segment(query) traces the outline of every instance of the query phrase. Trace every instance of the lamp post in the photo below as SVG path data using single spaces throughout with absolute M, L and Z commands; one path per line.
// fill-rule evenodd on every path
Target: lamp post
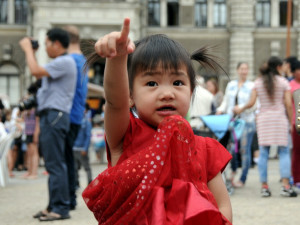
M 286 47 L 286 57 L 289 57 L 290 55 L 290 47 L 291 43 L 289 42 L 291 42 L 290 33 L 291 24 L 292 10 L 292 0 L 288 0 L 287 11 L 287 30 Z

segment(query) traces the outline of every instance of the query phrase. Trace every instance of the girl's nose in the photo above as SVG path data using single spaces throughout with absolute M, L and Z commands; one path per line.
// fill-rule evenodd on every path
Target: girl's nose
M 162 87 L 160 91 L 160 100 L 164 100 L 168 101 L 174 99 L 175 97 L 174 90 L 173 92 L 172 88 L 166 87 Z

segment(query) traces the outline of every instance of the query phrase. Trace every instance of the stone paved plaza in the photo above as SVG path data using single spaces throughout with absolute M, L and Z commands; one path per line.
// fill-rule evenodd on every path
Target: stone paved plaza
M 284 198 L 279 195 L 280 191 L 279 174 L 278 166 L 279 162 L 273 159 L 269 161 L 269 170 L 270 186 L 272 193 L 272 197 L 268 198 L 261 198 L 259 194 L 260 188 L 257 167 L 250 169 L 248 179 L 246 185 L 243 189 L 236 189 L 234 193 L 231 197 L 234 217 L 234 225 L 300 225 L 300 197 L 294 198 Z M 42 175 L 44 168 L 39 168 L 39 178 L 35 180 L 25 180 L 20 178 L 24 172 L 16 172 L 16 177 L 10 180 L 8 186 L 4 188 L 0 188 L 0 225 L 17 225 L 21 224 L 28 225 L 48 224 L 65 225 L 96 225 L 97 223 L 92 214 L 87 208 L 80 195 L 86 182 L 85 172 L 82 170 L 80 171 L 81 187 L 78 191 L 78 205 L 75 211 L 70 211 L 71 219 L 62 221 L 46 222 L 40 222 L 36 219 L 32 219 L 32 215 L 46 206 L 48 198 L 47 195 L 47 176 Z M 92 163 L 92 170 L 94 176 L 105 169 L 107 165 Z

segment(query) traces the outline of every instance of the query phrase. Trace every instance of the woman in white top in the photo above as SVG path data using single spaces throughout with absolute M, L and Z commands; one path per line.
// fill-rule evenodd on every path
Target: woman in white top
M 237 70 L 238 78 L 229 82 L 226 88 L 224 97 L 221 106 L 217 108 L 217 114 L 225 113 L 230 115 L 235 116 L 233 110 L 235 106 L 243 107 L 249 100 L 254 83 L 246 78 L 248 78 L 249 67 L 247 62 L 239 62 L 237 65 Z M 241 113 L 240 118 L 245 120 L 246 124 L 242 135 L 240 141 L 240 150 L 242 165 L 242 172 L 239 181 L 234 182 L 234 178 L 238 166 L 237 163 L 237 153 L 235 150 L 235 144 L 231 142 L 229 148 L 233 156 L 231 163 L 232 175 L 231 179 L 235 187 L 243 187 L 246 181 L 247 177 L 248 171 L 251 165 L 251 147 L 254 134 L 256 129 L 255 126 L 255 118 L 254 109 L 251 109 Z

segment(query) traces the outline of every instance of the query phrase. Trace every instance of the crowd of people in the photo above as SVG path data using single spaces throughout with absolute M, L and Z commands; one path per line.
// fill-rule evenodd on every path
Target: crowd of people
M 32 216 L 42 221 L 50 221 L 70 218 L 69 211 L 75 209 L 77 204 L 76 197 L 76 189 L 79 185 L 78 168 L 82 165 L 87 173 L 87 184 L 91 182 L 92 178 L 88 154 L 92 131 L 92 114 L 87 101 L 88 79 L 87 70 L 84 70 L 86 60 L 80 49 L 80 42 L 79 31 L 74 25 L 61 28 L 53 28 L 48 31 L 45 42 L 47 55 L 54 60 L 44 66 L 40 66 L 35 57 L 35 50 L 32 46 L 30 38 L 24 37 L 19 43 L 25 54 L 27 64 L 32 75 L 37 79 L 28 89 L 28 95 L 21 99 L 19 105 L 11 110 L 9 104 L 5 106 L 1 103 L 1 137 L 15 129 L 20 129 L 20 135 L 14 139 L 11 149 L 8 153 L 7 158 L 9 174 L 11 178 L 15 177 L 14 169 L 27 171 L 21 177 L 27 180 L 36 179 L 38 175 L 38 165 L 44 162 L 45 170 L 44 174 L 49 176 L 48 188 L 49 200 L 46 207 Z
M 130 29 L 130 20 L 125 18 L 122 31 L 110 33 L 99 39 L 95 45 L 95 52 L 86 61 L 89 65 L 101 57 L 106 59 L 104 81 L 106 104 L 102 114 L 92 119 L 89 106 L 86 102 L 88 77 L 83 70 L 86 60 L 81 51 L 79 43 L 79 33 L 76 27 L 53 28 L 48 31 L 45 44 L 48 57 L 55 59 L 43 67 L 38 65 L 29 38 L 23 38 L 20 42 L 30 71 L 41 83 L 36 93 L 38 105 L 24 111 L 16 110 L 5 114 L 4 127 L 8 132 L 11 125 L 22 129 L 27 138 L 23 141 L 21 136 L 15 139 L 8 157 L 9 172 L 12 178 L 18 149 L 22 151 L 26 145 L 26 162 L 27 172 L 23 177 L 27 179 L 36 179 L 40 155 L 43 159 L 48 176 L 49 201 L 46 207 L 33 216 L 41 221 L 50 221 L 70 218 L 69 210 L 76 210 L 76 190 L 79 185 L 78 172 L 79 165 L 83 166 L 87 174 L 87 186 L 82 195 L 88 207 L 94 214 L 99 223 L 108 223 L 113 224 L 118 222 L 142 224 L 151 221 L 161 221 L 154 224 L 163 224 L 168 220 L 175 224 L 205 219 L 206 224 L 232 224 L 232 213 L 229 195 L 222 173 L 229 163 L 231 172 L 229 178 L 233 188 L 243 188 L 246 184 L 248 172 L 254 160 L 258 166 L 262 197 L 271 197 L 271 189 L 268 184 L 268 160 L 271 146 L 276 145 L 279 159 L 280 179 L 282 183 L 280 195 L 286 197 L 296 197 L 300 190 L 300 150 L 299 133 L 296 126 L 294 92 L 300 88 L 300 63 L 296 57 L 290 57 L 282 60 L 278 57 L 272 56 L 261 66 L 258 77 L 253 80 L 249 79 L 249 65 L 246 61 L 237 64 L 236 77 L 227 84 L 223 94 L 219 87 L 218 77 L 207 79 L 196 75 L 190 59 L 212 68 L 219 66 L 213 59 L 207 56 L 206 48 L 199 49 L 191 55 L 177 42 L 163 35 L 152 35 L 135 42 L 131 41 L 128 36 Z M 201 137 L 201 133 L 197 133 L 204 125 L 199 116 L 229 114 L 232 122 L 243 121 L 241 135 L 237 136 L 235 128 L 227 129 L 221 139 Z M 97 156 L 103 160 L 107 152 L 108 169 L 93 179 L 89 161 L 88 150 L 92 140 L 95 144 Z M 173 205 L 181 206 L 176 209 L 180 217 L 172 215 Z M 240 177 L 236 178 L 238 168 L 241 167 Z

